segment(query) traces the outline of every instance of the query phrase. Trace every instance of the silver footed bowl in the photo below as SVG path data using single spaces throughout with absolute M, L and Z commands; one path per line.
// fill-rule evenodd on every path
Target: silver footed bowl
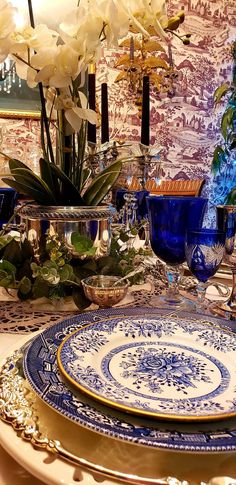
M 129 284 L 126 280 L 121 279 L 121 278 L 116 276 L 102 275 L 95 275 L 87 278 L 81 281 L 86 297 L 92 302 L 96 304 L 101 308 L 107 308 L 111 307 L 121 301 L 126 295 L 128 290 Z

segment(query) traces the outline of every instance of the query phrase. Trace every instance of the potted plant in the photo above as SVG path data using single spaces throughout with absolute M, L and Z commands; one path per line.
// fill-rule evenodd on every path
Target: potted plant
M 42 156 L 39 161 L 40 175 L 36 175 L 29 167 L 17 159 L 8 157 L 10 173 L 3 181 L 30 199 L 30 203 L 20 209 L 21 219 L 25 225 L 25 233 L 34 250 L 34 256 L 38 262 L 43 261 L 45 246 L 41 241 L 45 241 L 46 231 L 57 235 L 70 251 L 72 258 L 81 257 L 81 248 L 84 244 L 86 254 L 90 250 L 96 257 L 102 257 L 109 253 L 110 237 L 110 222 L 114 209 L 101 205 L 120 173 L 122 160 L 116 160 L 95 176 L 91 176 L 89 162 L 85 155 L 86 135 L 87 123 L 96 123 L 96 113 L 88 108 L 86 92 L 86 75 L 89 64 L 95 64 L 99 58 L 102 43 L 105 39 L 109 48 L 118 45 L 118 40 L 125 37 L 131 27 L 144 36 L 149 37 L 149 28 L 168 45 L 171 43 L 170 33 L 177 29 L 184 19 L 183 11 L 168 20 L 165 0 L 148 2 L 144 0 L 137 6 L 136 2 L 126 2 L 122 0 L 96 0 L 92 2 L 80 1 L 78 7 L 62 23 L 57 30 L 51 30 L 45 25 L 35 25 L 32 1 L 28 0 L 30 25 L 22 23 L 21 27 L 16 25 L 16 10 L 8 0 L 1 0 L 0 53 L 0 63 L 9 56 L 15 62 L 18 76 L 27 80 L 29 87 L 39 87 L 41 103 L 41 136 Z M 53 145 L 51 128 L 56 129 L 57 146 L 55 151 Z M 182 41 L 188 43 L 190 37 L 180 36 Z M 78 236 L 82 236 L 83 240 L 78 241 Z

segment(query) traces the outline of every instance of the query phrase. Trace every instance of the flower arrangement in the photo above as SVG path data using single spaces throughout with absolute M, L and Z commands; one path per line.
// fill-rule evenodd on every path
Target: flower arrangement
M 106 0 L 80 1 L 78 6 L 54 31 L 44 24 L 35 25 L 32 1 L 28 0 L 30 25 L 26 19 L 19 25 L 16 20 L 19 13 L 8 0 L 0 0 L 0 63 L 8 57 L 15 62 L 18 76 L 26 80 L 30 87 L 39 87 L 41 103 L 41 141 L 43 155 L 39 162 L 40 168 L 40 177 L 32 172 L 28 166 L 15 159 L 9 159 L 10 177 L 4 177 L 4 182 L 39 203 L 46 205 L 96 205 L 100 203 L 113 185 L 119 174 L 122 162 L 117 160 L 91 180 L 89 167 L 85 160 L 86 123 L 96 123 L 96 113 L 89 108 L 86 93 L 86 76 L 88 65 L 97 63 L 101 55 L 102 44 L 105 40 L 108 47 L 118 46 L 118 41 L 126 36 L 130 29 L 141 33 L 144 38 L 150 38 L 149 30 L 168 45 L 171 40 L 170 35 L 183 21 L 184 13 L 168 20 L 165 0 Z M 51 125 L 57 128 L 57 151 L 55 156 L 51 136 Z

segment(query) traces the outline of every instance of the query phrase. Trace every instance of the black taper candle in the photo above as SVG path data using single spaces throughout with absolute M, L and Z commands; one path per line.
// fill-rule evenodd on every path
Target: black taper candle
M 95 73 L 89 73 L 88 76 L 88 94 L 89 108 L 93 110 L 96 110 L 96 80 Z M 88 126 L 87 137 L 89 143 L 97 144 L 96 143 L 96 124 L 92 124 L 88 122 Z
M 103 144 L 107 142 L 109 142 L 109 133 L 108 104 L 108 88 L 107 83 L 102 83 L 101 86 L 101 143 Z
M 149 84 L 149 76 L 144 76 L 143 79 L 142 103 L 142 110 L 141 131 L 141 144 L 148 146 L 149 146 L 150 140 L 150 100 L 149 93 L 150 89 Z

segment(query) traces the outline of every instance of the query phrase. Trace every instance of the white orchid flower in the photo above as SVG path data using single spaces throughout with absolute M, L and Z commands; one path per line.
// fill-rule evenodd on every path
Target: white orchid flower
M 93 0 L 93 2 L 87 4 L 87 8 L 85 10 L 84 6 L 79 6 L 72 16 L 67 17 L 66 21 L 60 25 L 61 36 L 65 42 L 72 42 L 73 36 L 77 41 L 77 45 L 72 44 L 76 50 L 86 56 L 93 54 L 95 58 L 99 50 L 100 52 L 101 37 L 104 33 L 105 35 L 108 46 L 117 45 L 119 39 L 128 33 L 129 23 L 129 16 L 127 11 L 119 8 L 117 0 Z M 68 36 L 72 39 L 69 41 Z
M 150 26 L 153 26 L 156 31 L 157 35 L 161 38 L 166 41 L 168 37 L 163 28 L 166 26 L 166 21 L 167 17 L 165 0 L 129 0 L 128 5 L 129 12 L 130 16 L 130 21 L 140 30 L 140 26 L 147 31 Z
M 120 9 L 118 3 L 114 0 L 97 0 L 97 3 L 93 3 L 92 11 L 96 18 L 100 18 L 100 26 L 105 25 L 104 31 L 108 47 L 117 45 L 120 38 L 128 34 L 129 24 L 129 16 L 127 11 L 123 9 Z
M 59 31 L 61 31 L 67 34 L 72 37 L 76 37 L 78 32 L 78 27 L 81 23 L 81 19 L 85 19 L 87 16 L 90 8 L 89 3 L 85 4 L 87 5 L 81 4 L 77 8 L 72 10 L 65 18 L 62 23 L 60 23 L 59 27 Z
M 73 100 L 71 95 L 69 89 L 60 89 L 60 94 L 53 98 L 53 92 L 48 91 L 46 94 L 46 100 L 54 106 L 55 110 L 63 110 L 65 114 L 65 117 L 72 129 L 71 132 L 78 132 L 81 126 L 82 120 L 86 120 L 93 124 L 96 124 L 97 118 L 97 114 L 92 110 L 88 108 L 88 101 L 86 96 L 82 91 L 78 91 L 78 99 Z M 81 106 L 78 106 L 78 101 Z
M 76 79 L 79 73 L 78 56 L 77 52 L 68 45 L 61 45 L 63 46 L 58 46 L 58 52 L 56 58 L 56 67 L 57 65 L 58 74 L 65 77 L 70 76 L 73 80 Z
M 12 44 L 10 38 L 8 37 L 4 39 L 0 39 L 0 63 L 4 62 L 4 60 L 8 57 L 10 50 Z
M 15 17 L 17 12 L 17 9 L 15 8 L 5 0 L 0 0 L 0 13 L 1 11 L 0 20 L 0 40 L 3 39 L 3 40 L 7 38 L 13 32 L 16 27 Z
M 53 86 L 57 88 L 62 88 L 71 85 L 72 80 L 76 79 L 81 69 L 81 64 L 78 58 L 78 53 L 68 45 L 59 45 L 50 49 L 43 49 L 33 56 L 31 60 L 32 66 L 39 71 L 36 77 L 36 81 L 42 83 L 47 86 Z
M 57 97 L 57 92 L 55 88 L 49 87 L 51 88 L 44 88 L 44 97 L 46 101 L 46 108 L 48 117 L 53 118 L 51 119 L 56 119 L 57 112 L 55 108 L 55 104 Z
M 77 132 L 81 129 L 82 120 L 86 120 L 93 124 L 96 124 L 97 118 L 96 112 L 90 109 L 86 109 L 75 106 L 74 108 L 68 109 L 65 110 L 65 117 L 75 132 Z
M 8 56 L 10 51 L 11 45 L 11 41 L 10 37 L 12 33 L 16 27 L 15 18 L 17 11 L 13 6 L 4 0 L 0 0 L 0 13 L 1 11 L 0 18 L 0 62 L 3 62 Z
M 26 80 L 29 87 L 33 88 L 37 86 L 37 82 L 35 80 L 37 73 L 37 71 L 27 64 L 28 58 L 27 54 L 23 53 L 21 56 L 21 59 L 16 58 L 12 55 L 11 57 L 15 63 L 16 71 L 17 74 L 19 78 Z
M 31 64 L 34 69 L 39 70 L 48 65 L 54 65 L 55 63 L 55 59 L 57 55 L 57 46 L 50 47 L 46 47 L 44 46 L 43 48 L 31 57 Z
M 47 45 L 48 48 L 55 46 L 57 42 L 58 38 L 58 33 L 51 31 L 45 24 L 41 24 L 33 28 L 30 26 L 26 26 L 21 29 L 16 31 L 12 33 L 11 38 L 13 45 L 13 49 L 18 46 L 23 45 L 33 50 L 37 51 Z

